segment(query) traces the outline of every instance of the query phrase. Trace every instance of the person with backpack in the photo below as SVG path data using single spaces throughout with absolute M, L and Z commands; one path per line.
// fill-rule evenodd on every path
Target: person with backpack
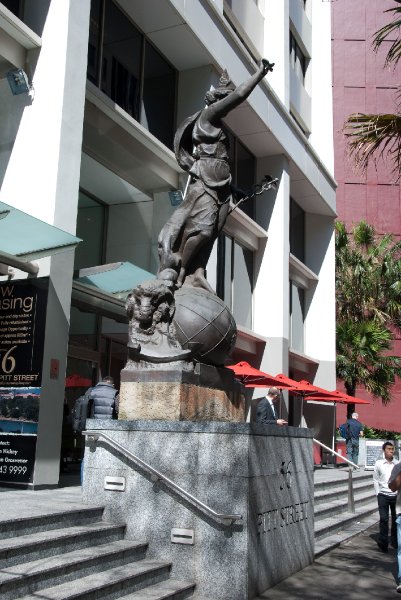
M 358 419 L 359 414 L 355 412 L 351 414 L 351 418 L 348 418 L 346 422 L 339 427 L 340 433 L 346 440 L 346 451 L 347 459 L 354 463 L 354 464 L 358 465 L 359 451 L 359 438 L 363 436 L 363 425 Z
M 91 389 L 89 394 L 90 412 L 90 418 L 99 419 L 112 419 L 117 417 L 119 405 L 119 397 L 118 392 L 114 386 L 114 379 L 110 376 L 106 376 Z
M 73 428 L 75 433 L 82 433 L 86 426 L 86 420 L 88 417 L 96 419 L 110 419 L 117 418 L 119 406 L 119 396 L 118 392 L 114 386 L 114 379 L 110 376 L 106 376 L 94 386 L 88 389 L 84 395 L 79 397 L 75 404 L 73 414 Z M 81 486 L 83 482 L 83 474 L 84 460 L 82 459 L 80 472 Z

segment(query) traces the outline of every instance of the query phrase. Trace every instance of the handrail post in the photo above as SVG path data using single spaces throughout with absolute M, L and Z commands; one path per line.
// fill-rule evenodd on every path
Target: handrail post
M 353 467 L 349 466 L 348 481 L 348 511 L 352 513 L 355 513 L 355 503 L 354 499 L 353 480 Z

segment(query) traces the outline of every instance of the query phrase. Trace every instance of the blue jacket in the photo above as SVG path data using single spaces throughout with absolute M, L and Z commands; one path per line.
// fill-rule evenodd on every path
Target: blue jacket
M 358 420 L 351 418 L 347 419 L 347 423 L 349 426 L 349 428 L 351 439 L 359 439 L 360 435 L 360 433 L 363 429 L 363 425 Z

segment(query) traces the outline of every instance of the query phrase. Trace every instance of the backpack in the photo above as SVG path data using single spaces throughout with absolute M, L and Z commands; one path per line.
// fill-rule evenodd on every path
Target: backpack
M 72 428 L 75 433 L 81 433 L 85 428 L 86 420 L 90 413 L 90 400 L 91 402 L 90 394 L 93 388 L 89 388 L 85 394 L 76 399 L 72 412 Z
M 339 429 L 341 437 L 347 440 L 351 438 L 349 424 L 347 423 L 345 423 L 341 425 L 340 424 Z

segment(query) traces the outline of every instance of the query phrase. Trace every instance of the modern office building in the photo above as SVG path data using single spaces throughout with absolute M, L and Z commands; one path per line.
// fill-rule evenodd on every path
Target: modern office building
M 13 229 L 11 246 L 0 248 L 4 283 L 48 281 L 48 291 L 44 301 L 42 365 L 35 466 L 32 483 L 36 486 L 58 484 L 60 453 L 72 452 L 78 441 L 62 435 L 63 419 L 75 397 L 101 376 L 111 373 L 117 381 L 126 359 L 126 322 L 123 298 L 138 282 L 157 273 L 157 234 L 174 209 L 178 194 L 170 193 L 185 188 L 186 178 L 176 162 L 172 148 L 175 129 L 184 118 L 203 107 L 205 91 L 218 84 L 220 73 L 226 68 L 234 86 L 249 78 L 263 56 L 276 65 L 243 105 L 230 114 L 225 123 L 230 133 L 234 185 L 246 191 L 266 175 L 278 178 L 278 189 L 267 191 L 232 212 L 208 264 L 208 280 L 232 310 L 238 325 L 238 339 L 231 361 L 245 360 L 269 373 L 304 378 L 329 389 L 335 388 L 334 240 L 335 197 L 331 81 L 330 3 L 307 0 L 134 0 L 6 0 L 0 3 L 0 167 L 2 230 L 14 214 L 16 224 L 29 217 L 40 242 L 35 249 L 25 250 L 20 242 L 30 238 L 30 229 Z M 305 409 L 306 422 L 321 428 L 321 437 L 331 439 L 331 421 L 319 407 Z M 292 399 L 283 408 L 291 423 L 299 424 L 301 416 L 300 400 Z M 26 91 L 16 95 L 16 86 L 27 83 Z M 11 370 L 12 351 L 5 366 Z M 6 267 L 14 268 L 12 279 Z
M 392 234 L 395 241 L 400 239 L 401 225 L 400 185 L 395 179 L 391 166 L 382 160 L 370 165 L 366 174 L 357 169 L 349 155 L 343 129 L 346 118 L 352 113 L 393 113 L 397 111 L 401 66 L 384 68 L 384 59 L 392 42 L 386 41 L 376 54 L 371 46 L 375 32 L 393 19 L 393 13 L 384 12 L 398 5 L 391 0 L 363 0 L 359 2 L 349 2 L 345 0 L 336 0 L 332 5 L 333 90 L 335 169 L 335 178 L 338 183 L 337 196 L 337 215 L 349 228 L 363 220 L 374 226 L 378 234 Z M 391 431 L 401 431 L 401 416 L 398 409 L 401 401 L 401 385 L 398 381 L 392 392 L 392 402 L 384 407 L 379 399 L 372 400 L 372 405 L 359 407 L 360 419 L 369 426 Z M 401 354 L 401 339 L 396 339 L 393 348 L 394 354 Z M 341 408 L 337 414 L 338 422 L 344 422 L 345 409 Z M 364 389 L 359 388 L 356 395 L 369 398 Z

